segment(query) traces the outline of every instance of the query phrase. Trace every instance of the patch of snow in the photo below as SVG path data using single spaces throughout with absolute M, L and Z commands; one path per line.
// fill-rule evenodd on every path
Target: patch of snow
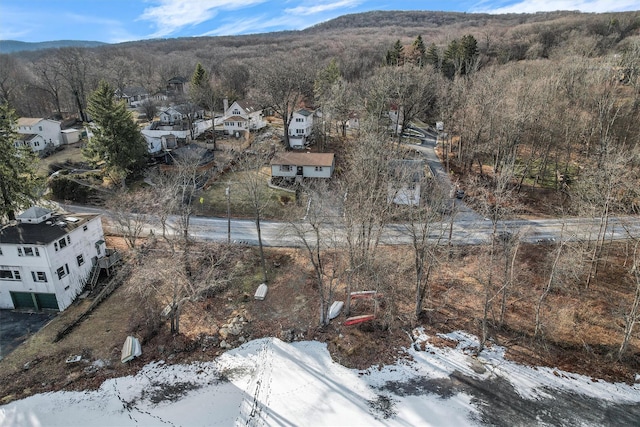
M 44 393 L 0 406 L 0 425 L 47 426 L 90 425 L 94 426 L 175 425 L 411 425 L 430 425 L 447 426 L 491 424 L 494 410 L 486 394 L 476 396 L 473 385 L 490 389 L 489 396 L 494 396 L 492 387 L 498 386 L 504 393 L 491 397 L 497 399 L 522 399 L 515 403 L 531 404 L 533 409 L 518 413 L 520 406 L 509 401 L 496 402 L 507 408 L 503 424 L 521 425 L 535 423 L 552 425 L 566 415 L 562 413 L 548 415 L 555 410 L 547 405 L 554 401 L 556 390 L 614 404 L 640 403 L 640 385 L 612 384 L 554 369 L 524 366 L 504 360 L 504 349 L 494 344 L 475 357 L 478 339 L 461 331 L 441 336 L 457 342 L 456 348 L 439 348 L 429 344 L 423 330 L 415 330 L 412 338 L 426 350 L 420 351 L 413 347 L 400 350 L 410 358 L 401 358 L 396 364 L 360 370 L 349 369 L 333 361 L 324 343 L 305 341 L 288 344 L 276 338 L 265 338 L 248 342 L 210 362 L 202 362 L 185 365 L 166 365 L 162 360 L 147 364 L 136 375 L 108 380 L 96 391 Z M 579 425 L 590 425 L 591 418 L 587 419 Z M 635 412 L 627 418 L 634 421 Z M 491 413 L 483 412 L 489 406 Z

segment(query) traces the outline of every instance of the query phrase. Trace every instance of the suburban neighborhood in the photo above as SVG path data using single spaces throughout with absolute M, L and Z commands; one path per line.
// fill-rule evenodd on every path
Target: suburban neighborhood
M 338 17 L 303 30 L 236 36 L 163 37 L 86 47 L 62 44 L 38 50 L 0 54 L 5 77 L 0 78 L 0 369 L 0 425 L 212 425 L 637 425 L 640 421 L 640 220 L 640 164 L 639 101 L 640 27 L 637 11 L 597 13 L 563 12 L 504 14 L 413 11 L 371 11 Z

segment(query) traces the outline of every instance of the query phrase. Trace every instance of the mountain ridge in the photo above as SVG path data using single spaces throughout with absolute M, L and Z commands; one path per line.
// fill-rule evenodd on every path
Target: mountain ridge
M 14 40 L 0 40 L 0 54 L 6 54 L 27 51 L 33 51 L 56 48 L 69 47 L 86 47 L 90 48 L 99 46 L 108 45 L 107 43 L 97 41 L 75 40 L 59 40 L 40 42 L 26 42 Z

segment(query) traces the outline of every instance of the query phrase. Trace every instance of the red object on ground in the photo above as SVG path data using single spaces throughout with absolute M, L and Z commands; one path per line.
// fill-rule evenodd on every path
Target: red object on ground
M 349 326 L 361 323 L 375 319 L 375 315 L 371 314 L 366 314 L 368 315 L 362 315 L 351 317 L 346 319 L 344 323 L 345 326 Z

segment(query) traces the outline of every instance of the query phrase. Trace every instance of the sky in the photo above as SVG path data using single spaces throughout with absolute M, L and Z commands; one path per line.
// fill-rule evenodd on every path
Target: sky
M 577 10 L 584 12 L 612 12 L 640 10 L 640 0 L 449 0 L 445 1 L 419 0 L 0 0 L 0 40 L 15 40 L 27 42 L 35 42 L 59 40 L 84 40 L 114 43 L 144 39 L 252 34 L 289 30 L 300 30 L 342 15 L 377 10 L 413 10 L 454 11 L 472 13 L 532 13 L 540 11 Z

